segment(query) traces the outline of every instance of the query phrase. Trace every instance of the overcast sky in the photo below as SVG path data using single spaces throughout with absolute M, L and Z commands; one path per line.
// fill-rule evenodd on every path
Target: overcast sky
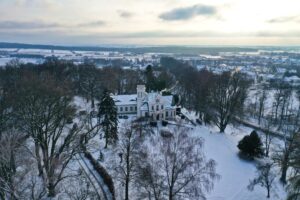
M 46 44 L 81 45 L 124 44 L 129 45 L 300 45 L 300 0 L 179 0 L 0 0 L 0 41 L 7 42 L 39 43 Z

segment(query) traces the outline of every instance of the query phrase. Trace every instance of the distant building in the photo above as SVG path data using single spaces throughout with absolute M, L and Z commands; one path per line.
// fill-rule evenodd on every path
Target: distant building
M 146 90 L 145 85 L 137 85 L 137 94 L 125 95 L 112 95 L 112 99 L 113 98 L 117 107 L 118 115 L 122 115 L 133 114 L 137 115 L 137 117 L 148 117 L 153 120 L 157 121 L 161 120 L 174 119 L 176 114 L 176 106 L 172 106 L 173 100 L 173 95 L 164 96 L 160 93 L 156 92 L 147 93 Z

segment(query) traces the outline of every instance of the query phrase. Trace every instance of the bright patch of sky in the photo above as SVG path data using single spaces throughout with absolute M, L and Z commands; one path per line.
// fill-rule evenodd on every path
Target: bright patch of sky
M 0 41 L 55 44 L 82 45 L 124 44 L 159 45 L 300 45 L 300 0 L 212 0 L 208 1 L 200 0 L 75 0 L 0 0 Z

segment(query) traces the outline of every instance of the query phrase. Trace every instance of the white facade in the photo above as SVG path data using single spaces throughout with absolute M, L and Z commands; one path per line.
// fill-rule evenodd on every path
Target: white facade
M 113 95 L 112 97 L 114 100 L 117 107 L 118 115 L 135 114 L 139 117 L 149 117 L 153 120 L 162 120 L 173 119 L 176 114 L 176 107 L 172 106 L 173 96 L 169 95 L 170 96 L 163 96 L 159 93 L 155 92 L 147 93 L 146 90 L 145 85 L 137 85 L 137 94 L 127 95 Z

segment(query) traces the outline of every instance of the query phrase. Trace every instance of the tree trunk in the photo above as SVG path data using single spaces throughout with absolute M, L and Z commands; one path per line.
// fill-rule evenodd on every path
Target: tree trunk
M 56 193 L 55 192 L 55 187 L 53 183 L 51 182 L 49 182 L 47 187 L 48 191 L 48 197 L 49 197 L 52 198 L 50 197 L 55 197 Z
M 108 145 L 108 140 L 106 136 L 105 139 L 105 147 L 104 148 L 106 149 Z
M 41 162 L 40 152 L 38 143 L 39 142 L 35 141 L 35 152 L 37 160 L 39 175 L 39 176 L 43 176 L 43 170 Z
M 286 162 L 285 161 L 282 167 L 282 173 L 280 179 L 280 181 L 284 184 L 286 184 L 286 178 L 288 167 Z
M 173 200 L 173 196 L 171 190 L 169 192 L 169 200 Z
M 170 187 L 169 188 L 169 200 L 173 200 L 173 186 L 172 186 Z M 172 184 L 171 183 L 171 185 L 172 185 Z
M 125 184 L 125 200 L 129 200 L 129 179 L 130 178 L 126 177 Z
M 281 174 L 280 181 L 284 184 L 286 184 L 286 180 L 287 172 L 289 165 L 288 167 L 289 157 L 289 152 L 285 152 L 282 164 L 281 170 Z
M 268 157 L 269 157 L 269 147 L 266 147 L 266 149 L 265 156 Z
M 222 123 L 220 125 L 220 133 L 224 133 L 225 129 L 226 129 L 226 125 Z
M 125 200 L 129 200 L 129 190 L 130 174 L 130 152 L 131 154 L 130 149 L 130 140 L 129 143 L 126 149 L 127 153 L 126 151 L 126 176 L 125 180 L 126 178 L 125 183 Z
M 268 186 L 267 191 L 267 198 L 270 198 L 270 188 Z
M 16 171 L 16 167 L 15 158 L 14 152 L 15 151 L 11 150 L 10 155 L 10 167 L 13 173 L 17 172 Z
M 104 146 L 105 150 L 108 146 L 108 138 L 109 140 L 108 135 L 108 131 L 106 130 L 108 130 L 106 126 L 104 126 L 104 132 L 105 144 L 105 148 Z
M 92 98 L 91 105 L 92 109 L 95 107 L 94 98 Z
M 91 98 L 91 108 L 94 109 L 95 107 L 95 106 L 94 93 L 93 95 L 92 93 Z

